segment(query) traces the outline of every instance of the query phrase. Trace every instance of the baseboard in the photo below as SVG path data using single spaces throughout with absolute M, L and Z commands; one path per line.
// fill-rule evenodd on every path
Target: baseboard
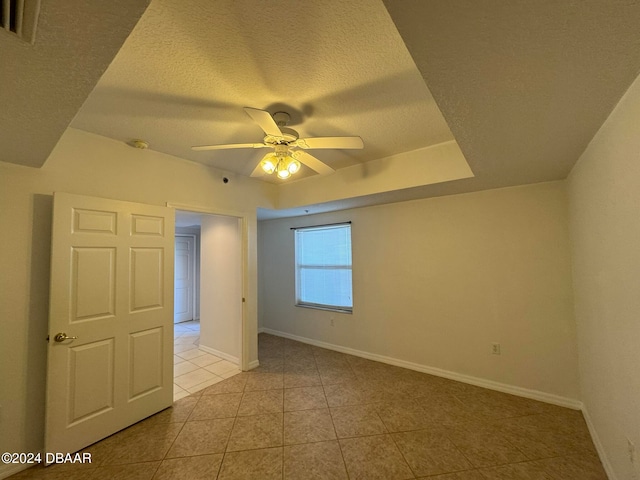
M 251 370 L 257 368 L 259 365 L 259 360 L 254 360 L 248 364 L 248 370 Z
M 22 471 L 34 465 L 22 464 L 0 464 L 0 479 L 5 479 Z
M 332 344 L 267 328 L 261 328 L 262 332 L 298 341 L 304 343 L 376 361 L 425 373 L 481 387 L 531 399 L 577 410 L 582 410 L 582 401 L 534 390 L 501 383 L 486 379 L 462 374 L 398 359 Z
M 239 358 L 225 353 L 201 344 L 197 347 L 201 350 L 221 358 L 237 365 L 241 364 L 240 363 Z
M 262 333 L 266 333 L 266 331 L 265 327 L 259 327 L 258 330 L 258 334 Z
M 617 476 L 616 476 L 605 452 L 604 448 L 591 419 L 587 409 L 585 405 L 582 406 L 582 412 L 593 442 L 606 474 L 607 474 L 609 480 L 617 480 Z

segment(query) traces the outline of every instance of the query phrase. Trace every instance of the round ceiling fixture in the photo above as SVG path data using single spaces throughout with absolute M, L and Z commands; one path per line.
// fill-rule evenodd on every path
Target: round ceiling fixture
M 135 148 L 142 149 L 148 149 L 149 147 L 149 143 L 141 139 L 132 139 L 128 144 L 133 147 Z

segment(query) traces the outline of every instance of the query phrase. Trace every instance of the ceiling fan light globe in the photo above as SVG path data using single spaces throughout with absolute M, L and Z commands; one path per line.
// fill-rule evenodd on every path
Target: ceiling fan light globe
M 299 161 L 294 158 L 291 158 L 291 160 L 288 165 L 287 168 L 290 174 L 294 174 L 299 171 L 300 167 L 301 166 Z
M 280 168 L 277 172 L 277 176 L 282 179 L 286 179 L 290 177 L 291 175 L 291 173 L 285 168 L 281 169 Z
M 268 174 L 273 174 L 276 169 L 276 166 L 271 159 L 266 159 L 261 162 L 261 167 L 264 172 Z

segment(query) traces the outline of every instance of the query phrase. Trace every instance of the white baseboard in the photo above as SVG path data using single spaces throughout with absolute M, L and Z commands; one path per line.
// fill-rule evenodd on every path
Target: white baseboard
M 255 360 L 251 362 L 250 362 L 248 366 L 248 370 L 251 370 L 257 368 L 259 365 L 259 360 Z
M 609 480 L 617 480 L 617 476 L 616 476 L 605 452 L 601 441 L 593 424 L 587 409 L 583 404 L 582 412 L 593 442 L 602 464 L 605 471 L 607 475 Z
M 304 343 L 384 363 L 409 369 L 481 387 L 552 404 L 577 410 L 582 410 L 582 401 L 534 390 L 501 383 L 486 379 L 462 374 L 398 359 L 332 344 L 267 328 L 260 328 L 262 332 L 298 341 Z
M 265 327 L 259 327 L 258 330 L 258 334 L 262 333 L 266 333 L 266 331 Z
M 200 344 L 198 348 L 206 352 L 219 357 L 232 363 L 236 365 L 240 364 L 239 358 L 228 354 Z

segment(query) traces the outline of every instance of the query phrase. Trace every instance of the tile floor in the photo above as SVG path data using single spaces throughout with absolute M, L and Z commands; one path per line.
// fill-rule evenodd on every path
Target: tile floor
M 174 401 L 178 400 L 241 372 L 236 365 L 223 359 L 199 349 L 200 321 L 190 321 L 181 323 L 175 325 L 174 342 Z
M 425 478 L 432 480 L 607 480 L 580 412 L 520 398 L 263 334 L 259 336 L 260 368 L 219 381 L 175 402 L 174 406 L 87 448 L 94 458 L 92 465 L 36 467 L 11 478 L 78 479 L 255 479 L 259 480 L 368 479 L 395 480 Z

